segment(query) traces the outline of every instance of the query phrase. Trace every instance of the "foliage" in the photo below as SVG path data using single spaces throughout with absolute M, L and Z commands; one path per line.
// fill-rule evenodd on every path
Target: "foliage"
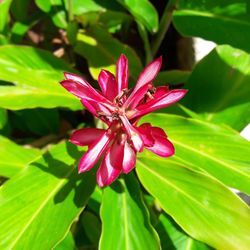
M 105 249 L 250 249 L 250 208 L 232 191 L 232 187 L 250 195 L 250 143 L 240 136 L 240 132 L 250 121 L 250 3 L 246 0 L 206 0 L 202 1 L 180 0 L 159 1 L 135 0 L 98 1 L 94 0 L 56 0 L 52 1 L 28 0 L 2 0 L 0 4 L 0 210 L 0 249 Z M 181 87 L 189 90 L 188 94 L 179 104 L 144 117 L 142 122 L 148 122 L 163 129 L 175 146 L 175 155 L 168 158 L 160 158 L 146 150 L 137 156 L 136 169 L 128 174 L 124 174 L 110 186 L 102 189 L 96 186 L 95 177 L 98 165 L 89 172 L 78 174 L 76 168 L 82 153 L 81 149 L 67 141 L 72 130 L 84 127 L 94 127 L 103 128 L 103 124 L 95 120 L 82 106 L 79 100 L 63 89 L 59 83 L 65 71 L 81 75 L 96 88 L 99 71 L 105 69 L 115 73 L 116 61 L 122 52 L 128 57 L 130 73 L 129 86 L 134 87 L 142 68 L 156 56 L 163 55 L 163 69 L 155 80 L 155 86 L 170 84 L 170 90 Z M 173 56 L 166 48 L 174 37 L 170 35 L 178 31 L 178 37 L 200 37 L 214 42 L 219 45 L 192 68 L 178 68 L 177 53 Z M 169 61 L 177 61 L 174 67 Z M 174 39 L 173 44 L 178 48 Z

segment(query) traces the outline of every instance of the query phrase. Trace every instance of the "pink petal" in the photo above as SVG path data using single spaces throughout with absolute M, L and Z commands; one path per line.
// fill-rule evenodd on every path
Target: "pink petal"
M 128 60 L 125 55 L 122 54 L 118 60 L 117 62 L 116 69 L 116 78 L 118 86 L 118 95 L 123 89 L 127 89 L 128 87 Z
M 111 114 L 112 114 L 109 109 L 104 106 L 103 107 L 103 103 L 99 103 L 91 101 L 86 101 L 88 100 L 81 99 L 81 102 L 85 108 L 89 110 L 93 115 L 107 124 L 111 124 L 109 123 L 113 121 L 112 120 Z
M 155 78 L 160 70 L 162 62 L 162 57 L 160 57 L 158 58 L 146 66 L 146 67 L 141 73 L 135 87 L 133 91 L 125 103 L 124 106 L 127 107 L 131 105 L 131 100 L 133 100 L 138 93 L 140 93 L 140 97 L 143 97 L 139 90 L 146 85 L 149 85 Z M 146 89 L 146 91 L 143 95 L 148 91 Z M 132 106 L 135 107 L 135 105 Z
M 155 78 L 159 72 L 161 67 L 162 61 L 162 57 L 160 57 L 158 58 L 146 66 L 144 70 L 141 73 L 138 80 L 134 90 L 138 90 L 139 89 L 146 84 L 148 84 L 152 82 Z
M 104 129 L 90 128 L 83 128 L 73 132 L 70 138 L 70 142 L 80 146 L 89 146 L 95 141 L 102 136 L 105 132 L 105 130 Z
M 82 85 L 89 86 L 91 85 L 86 81 L 86 80 L 79 76 L 78 75 L 67 72 L 64 72 L 64 75 L 66 79 L 75 81 L 82 84 Z
M 114 133 L 110 133 L 110 130 L 106 130 L 108 131 L 102 135 L 95 143 L 91 144 L 88 150 L 83 156 L 80 160 L 78 167 L 78 171 L 79 173 L 87 171 L 91 169 L 97 162 L 101 156 L 108 146 L 110 142 L 113 138 L 114 137 Z
M 142 152 L 143 148 L 143 141 L 139 134 L 139 132 L 131 125 L 126 116 L 122 116 L 121 114 L 120 118 L 128 135 L 128 136 L 132 143 L 136 151 Z
M 129 118 L 131 119 L 136 117 L 140 117 L 144 115 L 154 111 L 155 110 L 166 107 L 177 102 L 182 98 L 183 98 L 187 91 L 188 90 L 182 89 L 174 89 L 176 90 L 172 90 L 165 94 L 157 98 L 155 98 L 149 101 L 144 104 L 140 105 L 136 108 L 137 112 L 136 112 Z
M 136 92 L 137 93 L 133 95 L 131 94 L 127 100 L 124 105 L 126 107 L 130 107 L 131 110 L 135 108 L 140 101 L 144 99 L 144 97 L 147 92 L 149 88 L 149 84 L 143 86 Z
M 113 101 L 113 100 L 118 94 L 117 87 L 117 83 L 115 79 L 114 75 L 109 72 L 105 70 L 101 70 L 101 71 L 98 77 L 98 82 L 104 95 L 110 100 Z
M 104 105 L 110 109 L 110 110 L 114 110 L 113 104 L 106 98 L 103 96 L 96 90 L 92 87 L 87 85 L 84 85 L 76 81 L 70 80 L 64 80 L 60 82 L 63 87 L 76 96 L 80 98 L 98 103 L 98 102 L 102 102 L 102 105 Z
M 135 166 L 136 160 L 136 155 L 134 151 L 130 146 L 127 141 L 126 141 L 124 145 L 124 154 L 123 158 L 122 171 L 126 174 L 130 172 Z
M 167 139 L 167 135 L 165 133 L 162 129 L 156 127 L 152 127 L 151 133 L 155 141 L 154 145 L 151 147 L 147 147 L 147 149 L 162 157 L 167 157 L 172 156 L 175 152 L 175 150 L 173 144 Z
M 122 168 L 124 149 L 124 144 L 119 143 L 119 142 L 120 141 L 116 140 L 114 142 L 107 152 L 97 173 L 97 181 L 99 186 L 101 187 L 106 186 L 110 184 L 118 177 L 121 172 Z
M 154 145 L 155 141 L 151 133 L 152 127 L 150 123 L 145 123 L 141 125 L 136 129 L 139 131 L 139 132 L 145 146 L 150 147 Z

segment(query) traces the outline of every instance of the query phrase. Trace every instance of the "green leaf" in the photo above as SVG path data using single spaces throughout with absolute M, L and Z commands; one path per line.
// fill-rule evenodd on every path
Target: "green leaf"
M 67 27 L 66 14 L 63 2 L 62 0 L 46 0 L 48 1 L 40 0 L 35 0 L 36 5 L 42 10 L 47 13 L 52 17 L 52 20 L 55 25 L 60 28 L 64 29 Z
M 135 19 L 143 25 L 152 33 L 156 33 L 158 29 L 158 14 L 156 10 L 152 4 L 147 0 L 118 0 L 118 2 L 122 4 L 134 17 Z
M 63 240 L 57 245 L 52 249 L 57 250 L 76 250 L 75 242 L 73 236 L 73 235 L 70 231 Z
M 77 43 L 75 47 L 75 51 L 79 54 L 87 59 L 91 75 L 95 79 L 97 79 L 101 69 L 105 69 L 111 72 L 115 73 L 115 66 L 118 59 L 121 53 L 123 53 L 128 57 L 129 63 L 129 69 L 130 73 L 134 80 L 135 80 L 142 68 L 140 60 L 136 54 L 133 49 L 115 39 L 106 31 L 97 26 L 95 26 L 86 31 L 78 34 Z
M 84 229 L 85 233 L 88 237 L 91 242 L 97 246 L 100 238 L 101 232 L 101 222 L 98 217 L 93 214 L 93 213 L 86 211 L 85 211 L 81 217 L 81 222 Z
M 239 133 L 225 127 L 216 125 L 196 119 L 190 119 L 174 115 L 160 114 L 154 114 L 145 118 L 145 121 L 164 129 L 175 147 L 176 151 L 174 158 L 176 162 L 184 162 L 194 169 L 201 169 L 206 172 L 215 177 L 230 187 L 233 187 L 247 193 L 250 193 L 250 143 L 239 135 Z
M 16 175 L 3 185 L 0 191 L 0 207 L 1 211 L 0 218 L 1 222 L 0 235 L 0 249 L 53 249 L 54 246 L 63 239 L 69 230 L 70 226 L 79 215 L 84 207 L 95 186 L 95 176 L 92 171 L 82 175 L 77 174 L 77 169 L 74 167 L 75 161 L 79 157 L 79 153 L 76 147 L 71 144 L 63 143 L 52 148 L 38 160 Z
M 154 81 L 154 84 L 157 86 L 159 86 L 167 84 L 181 84 L 187 82 L 189 77 L 191 73 L 190 71 L 172 70 L 168 71 L 163 71 L 159 73 Z
M 92 0 L 71 0 L 72 7 L 72 11 L 74 15 L 78 16 L 89 13 L 98 12 L 105 12 L 108 10 L 120 10 L 121 8 L 119 4 L 115 1 L 105 0 L 100 1 Z M 68 2 L 70 2 L 68 0 L 64 0 L 64 2 L 67 10 L 68 9 L 69 10 Z
M 28 20 L 26 19 L 29 19 L 29 15 L 28 13 L 30 5 L 30 0 L 25 0 L 19 1 L 21 0 L 12 0 L 11 9 L 11 13 L 16 21 L 20 22 L 24 22 Z
M 12 2 L 12 0 L 2 0 L 0 3 L 0 14 L 1 12 L 0 19 L 0 33 L 6 33 L 8 28 L 9 14 L 9 9 Z
M 112 249 L 116 250 L 131 249 L 147 249 L 151 250 L 160 248 L 158 236 L 149 221 L 149 214 L 143 201 L 141 192 L 140 191 L 140 186 L 132 173 L 117 181 L 109 187 L 105 188 L 103 192 L 103 197 L 101 209 L 101 217 L 103 225 L 101 238 L 99 246 L 100 250 Z
M 214 178 L 209 177 L 206 173 L 201 173 L 190 170 L 185 163 L 176 163 L 174 160 L 161 158 L 148 153 L 143 155 L 138 161 L 136 169 L 140 180 L 143 185 L 147 190 L 152 195 L 159 201 L 160 205 L 167 213 L 171 215 L 178 224 L 189 234 L 194 238 L 210 245 L 217 249 L 236 249 L 240 248 L 246 250 L 249 248 L 250 240 L 249 236 L 250 226 L 250 208 L 244 203 L 232 192 Z
M 13 117 L 11 118 L 14 129 L 18 129 L 24 132 L 29 132 L 29 131 L 35 134 L 40 135 L 58 134 L 59 132 L 59 114 L 58 110 L 54 109 L 41 109 L 37 109 L 27 110 L 23 110 L 17 111 L 12 114 Z
M 25 165 L 26 166 L 37 159 L 41 154 L 40 150 L 32 148 L 25 147 L 18 145 L 6 138 L 2 136 L 0 136 L 0 176 L 8 177 L 12 177 L 13 176 L 19 172 L 24 169 Z
M 7 111 L 3 109 L 0 109 L 0 130 L 6 125 L 7 121 Z
M 229 125 L 238 130 L 243 129 L 250 121 L 250 55 L 240 50 L 227 46 L 219 46 L 203 59 L 203 60 L 197 64 L 186 85 L 189 91 L 183 101 L 186 106 L 196 112 L 203 115 L 206 120 L 215 122 L 220 124 L 223 123 Z
M 170 217 L 163 213 L 159 216 L 159 222 L 156 228 L 160 237 L 161 241 L 162 250 L 174 250 L 178 249 L 187 250 L 207 250 L 212 249 L 203 243 L 194 239 L 186 234 Z
M 212 0 L 203 0 L 205 1 L 195 0 L 191 1 L 187 0 L 180 0 L 176 10 L 173 15 L 173 21 L 176 28 L 180 33 L 186 36 L 196 36 L 201 37 L 207 40 L 211 40 L 219 44 L 228 44 L 245 50 L 250 52 L 249 42 L 250 44 L 250 8 L 248 0 L 220 0 L 216 1 Z
M 77 98 L 67 92 L 58 82 L 63 79 L 63 71 L 74 71 L 62 59 L 57 58 L 47 51 L 25 46 L 5 45 L 7 46 L 0 46 L 0 65 L 1 69 L 0 74 L 0 80 L 1 80 L 13 83 L 15 86 L 0 86 L 0 107 L 15 110 L 40 107 L 49 108 L 58 107 L 58 106 L 76 109 L 81 107 L 80 103 Z

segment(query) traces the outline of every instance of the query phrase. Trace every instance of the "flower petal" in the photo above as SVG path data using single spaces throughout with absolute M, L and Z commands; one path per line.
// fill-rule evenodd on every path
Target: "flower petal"
M 97 181 L 99 186 L 101 187 L 106 186 L 110 184 L 118 177 L 122 170 L 123 157 L 124 151 L 124 144 L 118 142 L 120 141 L 116 140 L 115 140 L 107 152 L 105 156 L 97 173 Z
M 77 82 L 85 86 L 91 86 L 84 78 L 72 73 L 68 72 L 64 72 L 64 75 L 67 80 L 72 80 Z
M 150 123 L 145 123 L 141 125 L 136 129 L 139 131 L 139 132 L 145 146 L 149 147 L 153 146 L 155 142 L 153 137 L 151 133 L 152 127 Z
M 89 146 L 99 138 L 105 133 L 105 131 L 104 129 L 90 128 L 84 128 L 74 131 L 70 137 L 70 142 L 79 146 Z
M 118 94 L 117 87 L 117 83 L 113 74 L 105 70 L 101 70 L 101 71 L 98 77 L 98 82 L 101 88 L 102 92 L 109 100 L 113 101 L 113 100 Z
M 116 78 L 118 86 L 118 95 L 123 89 L 127 89 L 128 87 L 128 60 L 124 54 L 122 54 L 118 60 L 117 62 L 116 69 Z
M 151 83 L 155 78 L 159 72 L 161 67 L 162 61 L 162 57 L 160 57 L 158 58 L 146 66 L 144 70 L 141 73 L 137 82 L 134 90 L 138 90 L 139 89 L 146 84 Z
M 88 100 L 81 99 L 81 102 L 85 108 L 89 110 L 93 115 L 107 124 L 110 124 L 112 121 L 111 113 L 109 109 L 104 106 L 103 105 L 102 103 L 90 101 Z
M 143 148 L 143 141 L 139 133 L 130 123 L 126 116 L 121 115 L 119 116 L 124 126 L 124 128 L 128 135 L 128 137 L 131 141 L 136 151 L 142 152 Z
M 135 167 L 136 160 L 136 156 L 135 152 L 130 146 L 127 141 L 126 141 L 124 145 L 124 153 L 123 158 L 122 169 L 123 173 L 127 174 L 128 173 Z
M 173 144 L 167 139 L 167 135 L 165 133 L 162 129 L 156 127 L 152 127 L 151 132 L 152 135 L 155 141 L 154 145 L 150 147 L 145 147 L 149 150 L 158 155 L 162 157 L 167 157 L 172 156 L 175 152 L 175 150 Z
M 136 97 L 140 92 L 140 96 L 142 99 L 143 95 L 147 92 L 147 88 L 145 92 L 145 86 L 150 84 L 155 78 L 160 70 L 162 62 L 162 57 L 160 57 L 158 58 L 146 66 L 145 68 L 141 73 L 134 89 L 129 97 L 125 103 L 124 106 L 127 107 L 131 106 L 131 102 L 135 99 L 135 95 Z M 140 91 L 140 89 L 144 86 L 144 94 L 142 94 L 143 91 Z M 132 108 L 136 107 L 135 106 L 134 104 Z
M 60 82 L 63 87 L 73 94 L 79 98 L 96 102 L 96 103 L 100 102 L 111 110 L 115 109 L 114 108 L 112 103 L 105 97 L 100 94 L 97 90 L 92 87 L 88 85 L 84 85 L 78 82 L 79 81 L 68 80 L 64 80 Z
M 110 129 L 108 129 L 106 133 L 105 133 L 96 141 L 92 144 L 90 146 L 88 150 L 83 156 L 80 160 L 78 167 L 78 171 L 79 173 L 87 171 L 91 169 L 97 162 L 101 156 L 108 146 L 110 142 L 113 138 L 114 137 L 114 133 L 110 133 Z
M 154 111 L 155 110 L 166 107 L 177 102 L 181 99 L 183 98 L 187 91 L 188 90 L 182 89 L 175 89 L 166 93 L 161 96 L 158 96 L 158 98 L 155 98 L 149 101 L 144 104 L 140 105 L 136 108 L 136 112 L 129 118 L 131 119 L 136 117 L 140 117 L 144 115 Z

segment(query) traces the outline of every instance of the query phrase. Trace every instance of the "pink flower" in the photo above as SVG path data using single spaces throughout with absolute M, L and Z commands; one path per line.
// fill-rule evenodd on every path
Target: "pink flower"
M 178 89 L 170 90 L 165 86 L 155 88 L 152 83 L 160 69 L 162 61 L 161 57 L 149 64 L 142 72 L 133 90 L 128 89 L 128 61 L 125 55 L 121 55 L 116 66 L 116 77 L 108 71 L 102 70 L 99 75 L 98 80 L 101 90 L 101 92 L 95 89 L 84 79 L 76 75 L 69 73 L 65 73 L 65 80 L 61 81 L 62 86 L 80 99 L 82 103 L 92 114 L 100 119 L 107 124 L 108 129 L 86 128 L 80 129 L 74 132 L 71 136 L 70 141 L 75 144 L 81 146 L 88 146 L 88 150 L 81 158 L 79 164 L 79 173 L 90 170 L 103 155 L 103 159 L 97 173 L 97 181 L 100 187 L 111 184 L 121 173 L 129 173 L 135 166 L 137 152 L 142 152 L 145 147 L 149 150 L 162 157 L 168 157 L 174 154 L 174 148 L 171 142 L 167 139 L 167 135 L 161 128 L 155 127 L 148 123 L 137 126 L 139 119 L 143 116 L 157 109 L 166 107 L 180 100 L 186 94 L 187 90 L 183 89 Z

